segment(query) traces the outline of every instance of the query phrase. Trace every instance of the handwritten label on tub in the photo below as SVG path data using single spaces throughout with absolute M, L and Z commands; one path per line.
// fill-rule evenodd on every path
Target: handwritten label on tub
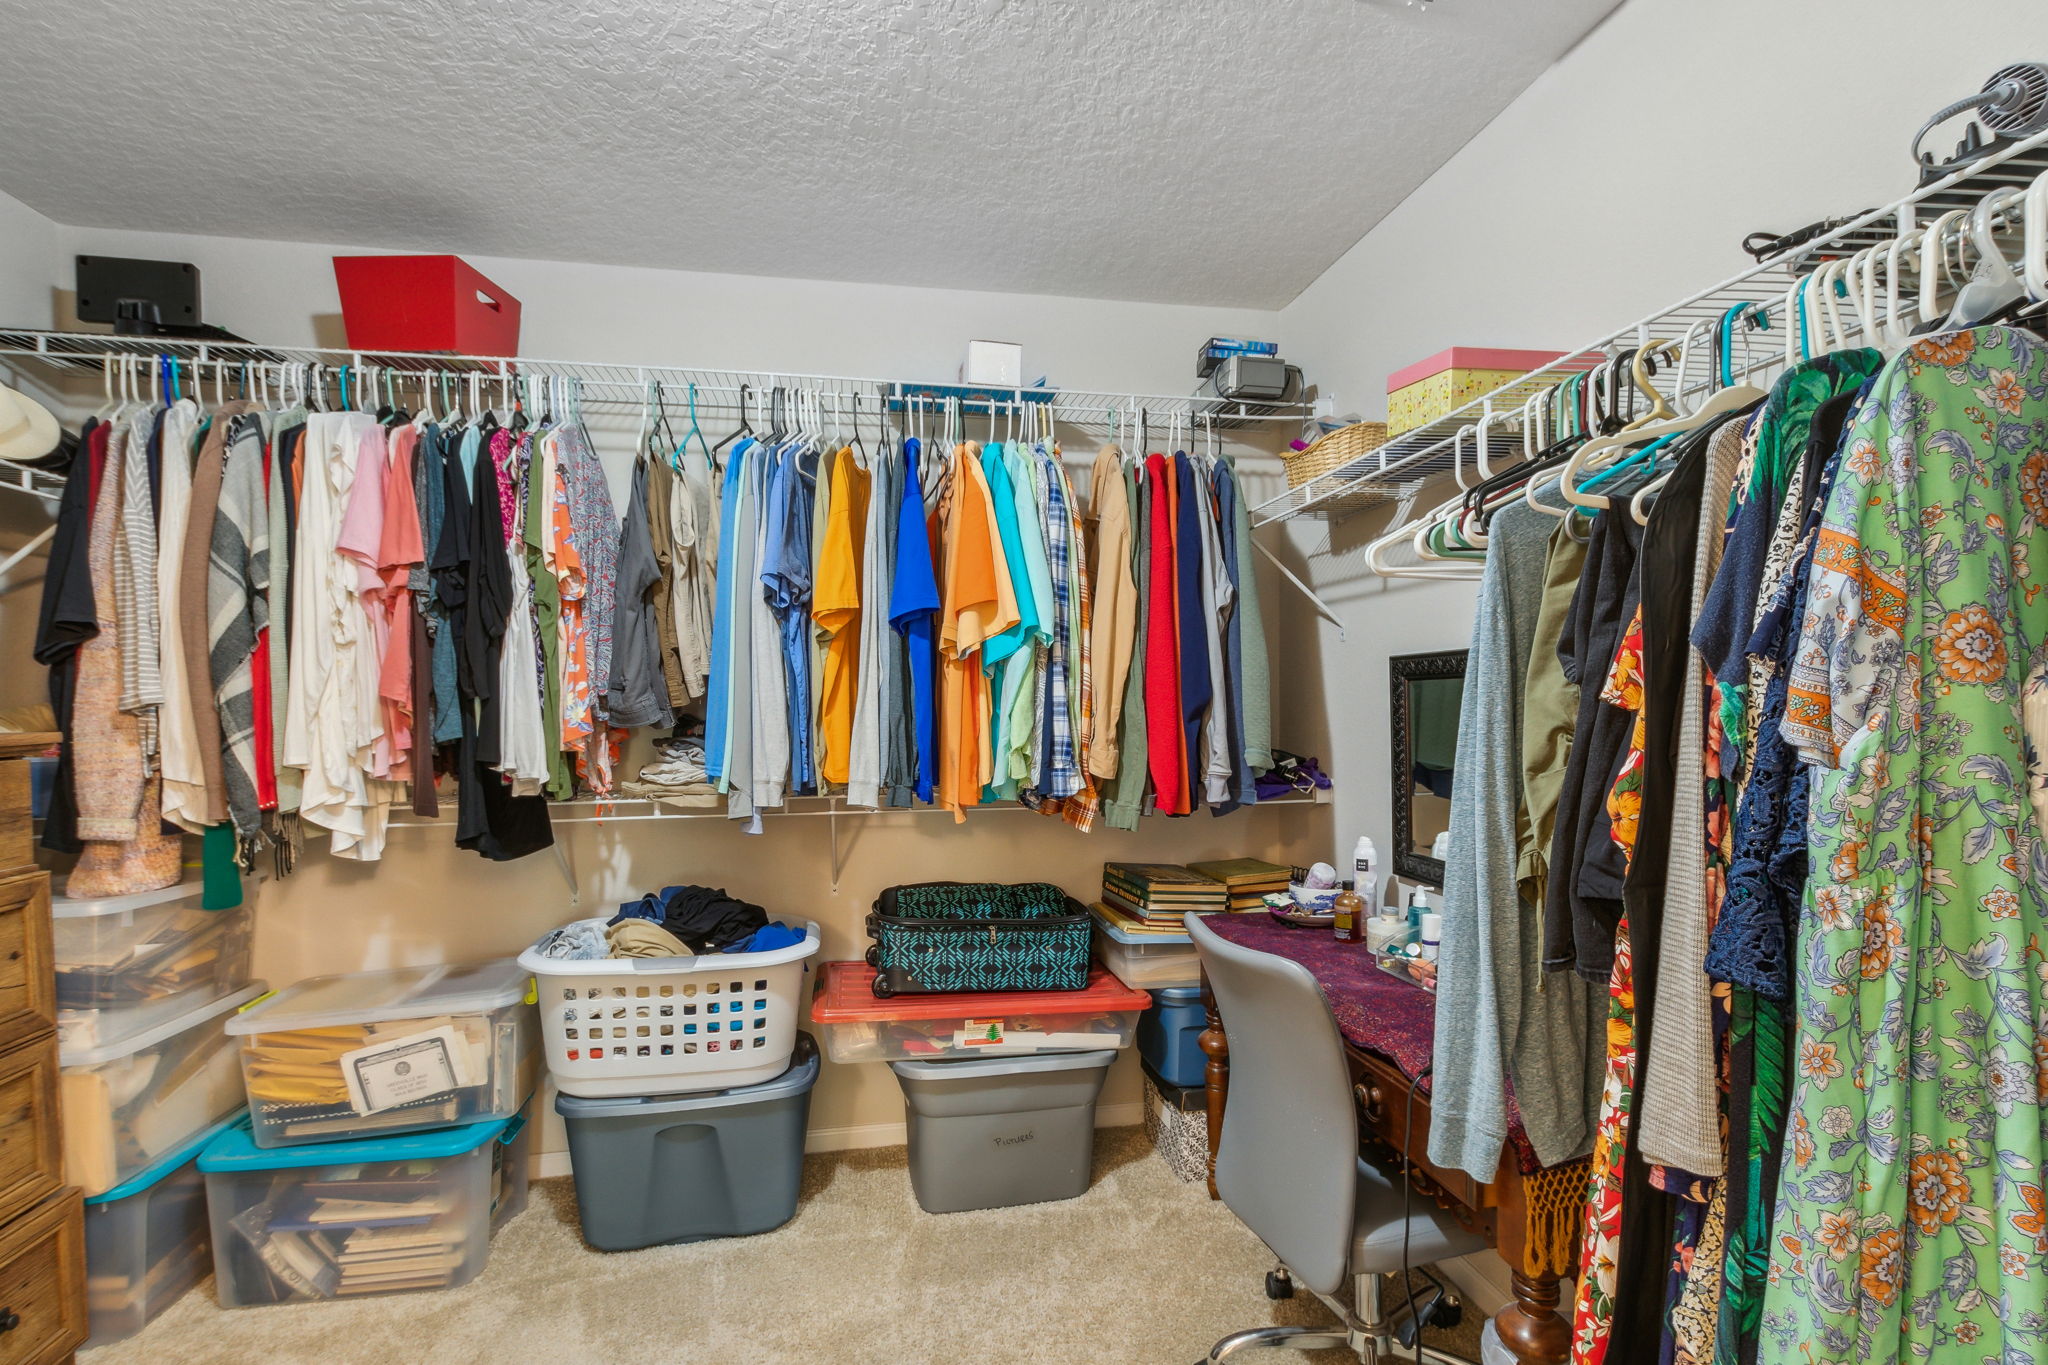
M 368 1115 L 479 1083 L 466 1040 L 451 1026 L 444 1025 L 433 1029 L 377 1042 L 342 1055 L 340 1061 L 352 1108 L 360 1115 Z

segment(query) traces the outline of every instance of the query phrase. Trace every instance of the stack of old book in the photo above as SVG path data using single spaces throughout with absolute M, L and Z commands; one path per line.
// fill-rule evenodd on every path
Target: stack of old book
M 1243 912 L 1263 909 L 1265 895 L 1286 892 L 1291 876 L 1289 867 L 1254 858 L 1238 858 L 1189 864 L 1187 870 L 1222 883 L 1227 891 L 1228 909 L 1233 912 Z
M 1179 865 L 1123 863 L 1107 863 L 1104 869 L 1102 903 L 1108 922 L 1131 933 L 1184 934 L 1186 914 L 1222 912 L 1228 908 L 1229 892 L 1223 883 Z

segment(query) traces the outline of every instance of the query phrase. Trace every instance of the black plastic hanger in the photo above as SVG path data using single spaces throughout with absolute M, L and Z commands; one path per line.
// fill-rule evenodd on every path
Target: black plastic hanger
M 714 454 L 742 436 L 752 436 L 754 432 L 748 417 L 750 386 L 744 382 L 739 385 L 739 426 L 711 448 Z

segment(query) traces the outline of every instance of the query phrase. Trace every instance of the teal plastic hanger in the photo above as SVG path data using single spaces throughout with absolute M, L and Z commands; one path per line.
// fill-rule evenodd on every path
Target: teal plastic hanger
M 1653 462 L 1658 452 L 1676 439 L 1676 433 L 1653 441 L 1611 465 L 1601 468 L 1580 481 L 1577 487 L 1582 490 L 1594 487 L 1628 470 L 1638 470 Z M 1574 505 L 1574 510 L 1589 519 L 1596 509 Z
M 672 467 L 680 474 L 682 459 L 693 437 L 706 457 L 708 465 L 716 471 L 717 465 L 712 450 L 699 425 L 696 404 L 696 386 L 693 381 L 687 388 L 687 408 L 690 426 L 671 453 L 670 460 Z

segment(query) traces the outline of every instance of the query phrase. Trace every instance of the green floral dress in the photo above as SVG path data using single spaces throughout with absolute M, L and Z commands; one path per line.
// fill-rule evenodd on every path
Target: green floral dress
M 1759 1360 L 1794 1365 L 2048 1361 L 2048 1234 L 2043 1205 L 2044 1118 L 2048 1110 L 2048 974 L 2042 843 L 2025 792 L 2032 757 L 2020 706 L 2030 661 L 2048 625 L 2048 343 L 2024 331 L 1990 328 L 1924 339 L 1891 363 L 1854 417 L 1814 554 L 1788 736 L 1820 767 L 1809 814 L 1813 864 L 1802 914 L 1791 1065 L 1795 1079 L 1768 1273 Z

